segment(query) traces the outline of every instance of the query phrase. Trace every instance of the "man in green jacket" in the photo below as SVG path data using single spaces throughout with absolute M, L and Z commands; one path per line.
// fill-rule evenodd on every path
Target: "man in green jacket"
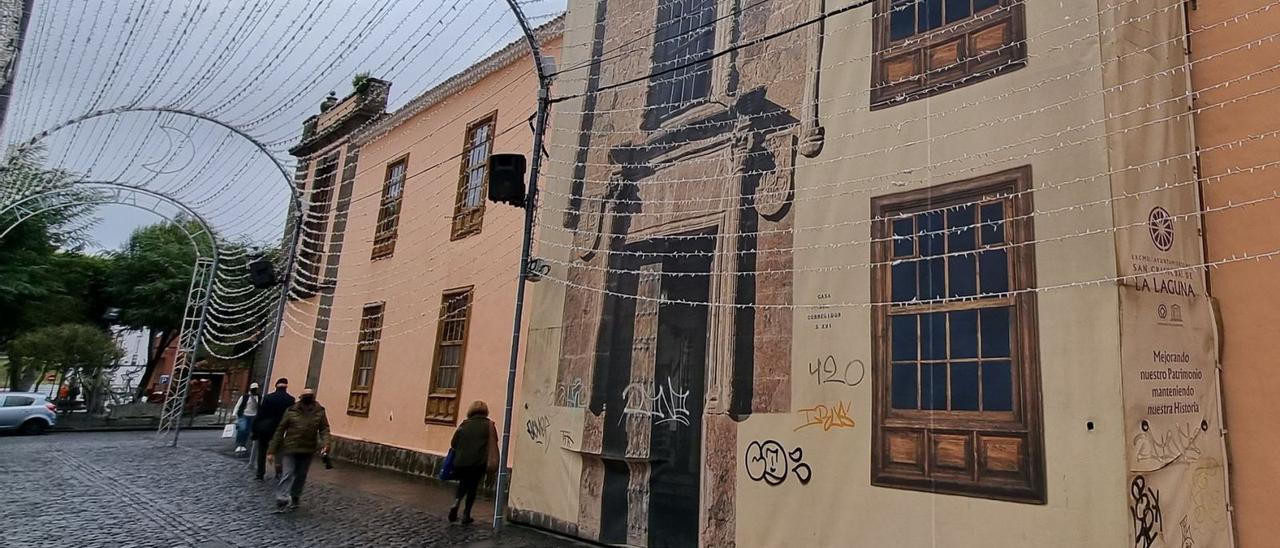
M 269 445 L 267 459 L 281 458 L 282 472 L 279 478 L 276 495 L 277 512 L 286 512 L 296 509 L 312 462 L 317 451 L 326 456 L 329 451 L 329 425 L 324 407 L 316 402 L 314 391 L 308 387 L 302 393 L 298 402 L 286 411 Z

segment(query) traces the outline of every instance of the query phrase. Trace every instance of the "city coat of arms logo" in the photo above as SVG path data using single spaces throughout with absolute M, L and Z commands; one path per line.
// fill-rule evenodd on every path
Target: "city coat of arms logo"
M 1150 212 L 1148 216 L 1148 229 L 1153 243 L 1160 251 L 1169 251 L 1172 247 L 1175 239 L 1173 218 L 1165 208 L 1156 205 Z

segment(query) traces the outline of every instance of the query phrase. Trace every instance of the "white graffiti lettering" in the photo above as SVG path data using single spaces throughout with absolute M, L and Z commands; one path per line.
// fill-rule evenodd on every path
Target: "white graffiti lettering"
M 686 404 L 689 393 L 688 389 L 681 391 L 673 386 L 672 381 L 668 378 L 665 386 L 658 384 L 656 393 L 642 383 L 632 383 L 624 389 L 622 395 L 624 402 L 623 416 L 620 422 L 628 416 L 646 416 L 654 419 L 654 424 L 662 424 L 672 422 L 687 426 L 689 425 L 689 413 Z
M 1149 432 L 1139 432 L 1132 441 L 1138 461 L 1155 461 L 1163 463 L 1169 462 L 1180 456 L 1184 456 L 1188 462 L 1196 462 L 1203 454 L 1197 443 L 1199 432 L 1189 423 L 1180 423 L 1174 428 L 1159 435 Z
M 576 378 L 570 383 L 560 383 L 557 385 L 556 402 L 556 406 L 580 408 L 585 406 L 585 401 L 583 391 L 583 382 L 581 378 Z

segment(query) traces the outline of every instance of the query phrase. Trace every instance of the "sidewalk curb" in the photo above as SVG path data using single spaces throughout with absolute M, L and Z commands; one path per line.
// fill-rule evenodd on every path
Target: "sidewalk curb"
M 80 433 L 103 432 L 153 431 L 157 430 L 157 426 L 152 425 L 147 427 L 137 426 L 98 426 L 69 428 L 56 426 L 47 431 L 50 433 Z M 191 430 L 221 430 L 224 426 L 198 426 L 183 427 L 182 431 Z

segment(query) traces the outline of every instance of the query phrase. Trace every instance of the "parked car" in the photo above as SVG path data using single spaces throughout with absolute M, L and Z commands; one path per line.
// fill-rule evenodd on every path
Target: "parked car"
M 57 418 L 56 412 L 57 408 L 44 394 L 25 392 L 0 392 L 0 431 L 8 431 L 17 430 L 25 434 L 39 434 L 52 427 L 56 424 Z

